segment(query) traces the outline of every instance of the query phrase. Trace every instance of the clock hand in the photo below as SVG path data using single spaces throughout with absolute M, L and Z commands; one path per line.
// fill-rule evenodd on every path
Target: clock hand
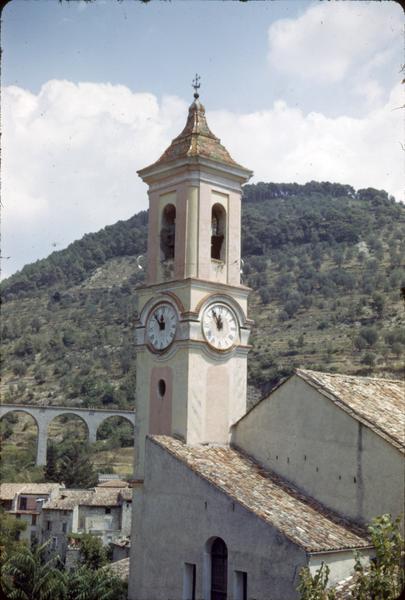
M 223 322 L 221 317 L 219 314 L 217 321 L 217 326 L 218 330 L 222 330 L 223 326 Z
M 164 330 L 165 328 L 165 323 L 163 315 L 162 314 L 159 321 L 159 319 L 155 313 L 154 316 L 154 317 L 157 322 L 159 326 L 159 330 Z
M 220 329 L 219 324 L 218 316 L 217 315 L 214 309 L 212 310 L 212 314 L 216 324 L 218 330 Z

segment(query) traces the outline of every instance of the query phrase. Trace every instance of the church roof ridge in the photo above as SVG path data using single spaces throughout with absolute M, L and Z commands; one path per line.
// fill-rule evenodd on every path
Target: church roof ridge
M 263 468 L 251 458 L 237 450 L 229 447 L 197 445 L 191 446 L 170 436 L 156 435 L 147 438 L 183 463 L 193 472 L 216 487 L 246 509 L 277 529 L 293 542 L 309 552 L 324 552 L 358 548 L 369 548 L 371 544 L 364 529 L 350 523 L 300 491 L 278 475 Z
M 357 380 L 373 381 L 382 382 L 388 382 L 397 383 L 401 385 L 405 385 L 403 381 L 399 379 L 386 378 L 384 377 L 365 376 L 345 374 L 333 372 L 327 372 L 301 368 L 298 368 L 294 370 L 296 373 L 311 374 L 327 375 L 331 377 L 337 378 L 341 378 L 343 377 L 348 379 Z
M 296 369 L 296 375 L 326 396 L 343 410 L 362 423 L 399 450 L 401 453 L 405 453 L 405 386 L 403 381 L 399 380 L 329 373 L 304 369 Z

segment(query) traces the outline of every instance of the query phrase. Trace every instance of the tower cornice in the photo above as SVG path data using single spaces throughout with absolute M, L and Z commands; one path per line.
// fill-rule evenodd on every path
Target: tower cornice
M 187 285 L 191 285 L 195 287 L 204 290 L 220 291 L 224 293 L 235 294 L 247 298 L 252 290 L 248 287 L 241 284 L 239 285 L 232 285 L 220 282 L 191 277 L 189 278 L 175 279 L 157 283 L 141 286 L 136 288 L 138 295 L 145 291 L 152 290 L 156 293 L 160 291 L 174 291 Z
M 253 174 L 253 171 L 247 169 L 235 163 L 233 164 L 224 163 L 211 158 L 196 156 L 176 159 L 168 163 L 161 163 L 157 162 L 150 166 L 136 172 L 147 184 L 151 185 L 164 180 L 170 175 L 185 173 L 209 173 L 213 175 L 218 175 L 236 182 L 240 185 L 247 182 Z

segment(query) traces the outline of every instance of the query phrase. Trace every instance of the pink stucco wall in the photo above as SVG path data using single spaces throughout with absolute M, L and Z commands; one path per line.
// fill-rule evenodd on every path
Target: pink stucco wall
M 162 434 L 172 434 L 172 369 L 169 367 L 153 367 L 151 373 L 150 397 L 149 428 L 149 433 L 157 435 Z M 164 396 L 160 396 L 158 388 L 158 384 L 161 379 L 166 383 L 166 390 Z

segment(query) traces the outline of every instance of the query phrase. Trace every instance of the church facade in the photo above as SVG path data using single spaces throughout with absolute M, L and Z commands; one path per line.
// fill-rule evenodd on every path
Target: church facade
M 354 565 L 353 550 L 358 550 L 366 559 L 373 553 L 363 525 L 372 515 L 389 510 L 398 513 L 403 489 L 396 483 L 385 499 L 374 505 L 372 478 L 385 462 L 391 466 L 379 480 L 378 489 L 397 478 L 405 445 L 392 420 L 382 432 L 380 412 L 390 410 L 390 392 L 382 383 L 381 402 L 376 402 L 371 413 L 362 414 L 360 408 L 347 402 L 347 398 L 360 393 L 348 381 L 345 400 L 343 392 L 327 390 L 327 382 L 308 382 L 318 374 L 300 373 L 247 413 L 247 359 L 251 323 L 246 312 L 249 289 L 240 284 L 241 208 L 242 186 L 253 173 L 235 162 L 207 125 L 204 108 L 196 92 L 184 129 L 156 163 L 138 172 L 149 188 L 148 284 L 139 291 L 136 327 L 137 367 L 137 413 L 132 537 L 129 597 L 133 600 L 292 600 L 299 597 L 296 590 L 302 565 L 316 570 L 323 561 L 330 566 L 332 584 L 348 577 Z M 331 435 L 324 425 L 330 415 L 336 425 Z

